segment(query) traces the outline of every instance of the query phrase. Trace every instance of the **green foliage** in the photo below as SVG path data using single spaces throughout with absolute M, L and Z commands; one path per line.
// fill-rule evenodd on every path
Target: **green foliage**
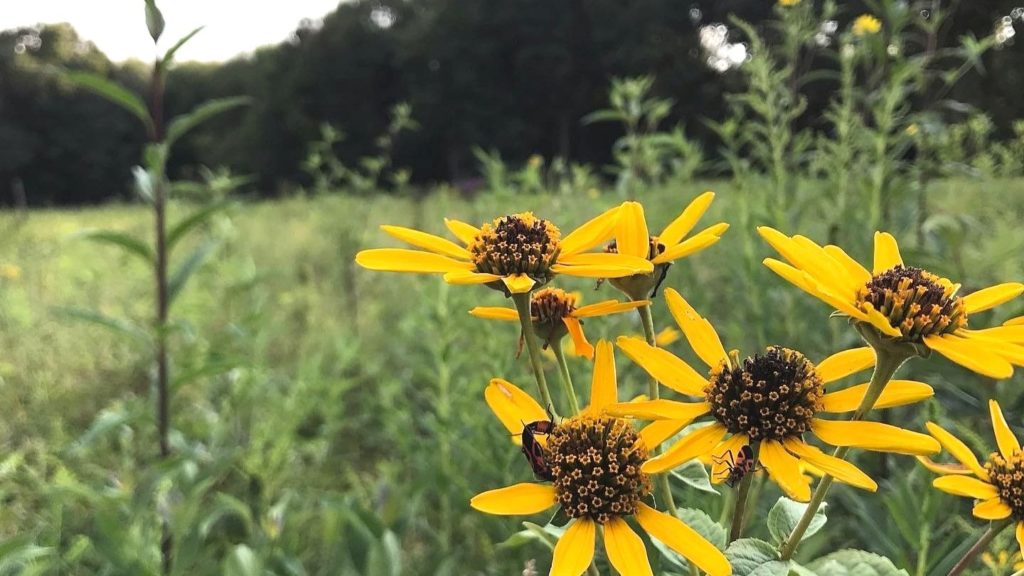
M 773 541 L 777 546 L 785 541 L 795 528 L 807 508 L 806 504 L 782 497 L 776 503 L 767 514 L 767 525 Z M 802 537 L 807 538 L 813 535 L 823 528 L 826 522 L 825 510 L 826 506 L 824 505 L 817 510 L 817 512 Z

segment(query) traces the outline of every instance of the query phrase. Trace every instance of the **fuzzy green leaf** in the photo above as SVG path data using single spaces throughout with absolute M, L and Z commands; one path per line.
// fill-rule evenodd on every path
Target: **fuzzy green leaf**
M 219 241 L 211 240 L 199 246 L 179 265 L 170 278 L 168 282 L 168 297 L 170 303 L 174 301 L 190 278 L 214 252 L 219 246 Z
M 162 67 L 167 67 L 172 62 L 177 51 L 185 44 L 201 31 L 205 27 L 201 26 L 196 28 L 177 41 L 176 43 L 167 50 L 161 62 Z
M 897 568 L 888 558 L 869 552 L 849 549 L 835 552 L 814 561 L 807 566 L 818 574 L 827 574 L 831 576 L 908 576 L 907 571 Z
M 707 470 L 701 462 L 694 460 L 671 472 L 670 477 L 698 490 L 717 495 L 721 495 L 711 484 Z
M 152 249 L 144 242 L 130 235 L 123 233 L 105 230 L 87 230 L 77 233 L 76 238 L 81 238 L 96 242 L 118 246 L 128 253 L 143 259 L 146 263 L 152 263 L 154 260 L 154 255 Z
M 145 0 L 145 10 L 146 24 L 151 37 L 155 43 L 158 42 L 165 28 L 165 21 L 161 12 L 156 5 L 155 0 Z
M 168 230 L 166 239 L 168 251 L 172 250 L 185 236 L 188 232 L 205 222 L 211 217 L 217 213 L 235 204 L 231 201 L 225 200 L 219 202 L 213 203 L 194 212 L 176 223 Z
M 234 548 L 224 561 L 222 573 L 226 576 L 262 576 L 262 571 L 261 562 L 252 549 L 242 543 Z
M 733 576 L 753 576 L 756 570 L 756 576 L 788 576 L 788 565 L 779 560 L 775 546 L 767 542 L 751 538 L 743 538 L 730 543 L 725 553 L 733 569 Z
M 211 118 L 227 111 L 251 103 L 251 98 L 243 96 L 211 100 L 200 105 L 190 112 L 175 118 L 169 124 L 165 140 L 165 144 L 168 149 L 173 148 L 174 143 L 190 131 Z
M 65 74 L 68 80 L 79 87 L 92 92 L 119 106 L 135 115 L 143 124 L 147 130 L 152 130 L 152 121 L 144 101 L 136 94 L 124 87 L 104 77 L 92 73 L 75 71 Z
M 769 531 L 774 542 L 780 545 L 792 533 L 807 508 L 807 504 L 794 501 L 785 497 L 781 497 L 768 513 L 767 523 Z M 802 538 L 806 539 L 820 530 L 826 522 L 824 511 L 826 504 L 823 503 L 816 512 Z

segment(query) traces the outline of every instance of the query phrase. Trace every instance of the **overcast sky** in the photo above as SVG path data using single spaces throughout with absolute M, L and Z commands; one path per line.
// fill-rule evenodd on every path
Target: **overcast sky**
M 205 29 L 178 53 L 179 60 L 221 61 L 264 45 L 277 43 L 286 39 L 303 18 L 318 19 L 334 9 L 340 0 L 157 0 L 167 25 L 160 45 L 166 47 L 195 27 L 206 25 Z M 118 61 L 133 57 L 150 61 L 154 53 L 144 22 L 144 0 L 0 0 L 0 30 L 41 23 L 70 22 L 84 39 L 92 41 L 113 60 Z

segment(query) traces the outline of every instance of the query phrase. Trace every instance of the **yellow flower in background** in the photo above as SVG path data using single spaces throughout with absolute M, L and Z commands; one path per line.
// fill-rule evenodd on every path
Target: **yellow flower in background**
M 729 451 L 736 455 L 743 446 L 751 445 L 770 477 L 794 500 L 807 501 L 810 497 L 809 478 L 801 474 L 801 461 L 848 484 L 873 491 L 878 485 L 854 465 L 827 454 L 803 440 L 804 434 L 811 434 L 827 444 L 914 455 L 937 453 L 940 447 L 931 437 L 882 423 L 820 419 L 819 413 L 855 412 L 868 388 L 867 383 L 828 393 L 824 386 L 874 365 L 874 352 L 868 347 L 847 350 L 828 357 L 816 366 L 799 352 L 776 346 L 740 362 L 737 352 L 728 355 L 711 323 L 700 316 L 675 289 L 664 292 L 669 309 L 694 351 L 710 370 L 706 378 L 677 356 L 632 337 L 619 337 L 618 346 L 657 381 L 684 395 L 703 398 L 700 402 L 688 403 L 662 399 L 643 402 L 618 403 L 607 408 L 609 414 L 656 420 L 643 431 L 651 441 L 663 441 L 705 414 L 713 418 L 710 425 L 689 432 L 662 454 L 644 464 L 644 472 L 659 473 L 695 459 L 719 460 Z M 925 383 L 894 379 L 884 390 L 874 407 L 885 408 L 917 402 L 933 395 L 933 389 Z M 721 480 L 728 467 L 723 461 L 713 467 L 713 479 Z
M 457 220 L 445 219 L 447 227 L 465 246 L 460 246 L 444 238 L 405 227 L 385 225 L 380 228 L 389 235 L 426 251 L 390 248 L 363 250 L 356 255 L 356 262 L 365 268 L 384 271 L 443 274 L 446 282 L 454 284 L 486 284 L 510 293 L 525 293 L 548 282 L 557 274 L 595 278 L 611 278 L 651 272 L 654 266 L 644 259 L 621 254 L 590 253 L 586 251 L 609 240 L 613 235 L 619 209 L 613 208 L 584 224 L 563 238 L 555 225 L 528 212 L 503 216 L 479 228 Z
M 801 2 L 801 0 L 778 0 L 778 3 L 780 6 L 787 7 L 795 6 Z
M 655 447 L 625 419 L 603 415 L 603 408 L 618 402 L 613 346 L 602 340 L 597 346 L 589 406 L 578 415 L 561 420 L 544 438 L 543 456 L 549 469 L 550 484 L 527 482 L 481 493 L 471 499 L 471 507 L 482 512 L 499 515 L 532 515 L 559 506 L 571 520 L 554 548 L 551 575 L 577 576 L 585 572 L 593 560 L 600 526 L 609 563 L 621 574 L 651 576 L 652 572 L 643 541 L 630 525 L 631 518 L 647 533 L 684 557 L 710 576 L 729 576 L 733 570 L 722 552 L 678 518 L 659 511 L 644 502 L 651 490 L 650 478 L 641 470 L 649 450 Z M 548 419 L 545 410 L 525 392 L 504 380 L 494 379 L 485 392 L 485 398 L 496 415 L 513 437 L 522 434 L 525 423 Z
M 991 421 L 999 452 L 991 453 L 983 466 L 963 442 L 935 423 L 926 423 L 928 430 L 960 464 L 937 464 L 925 459 L 921 459 L 924 466 L 941 475 L 933 481 L 933 486 L 940 490 L 954 495 L 972 498 L 978 501 L 972 511 L 976 518 L 989 521 L 1011 519 L 1016 524 L 1015 533 L 1018 544 L 1024 555 L 1024 455 L 1019 442 L 1008 425 L 998 403 L 991 399 L 989 405 Z
M 545 288 L 535 292 L 531 298 L 531 317 L 536 335 L 543 343 L 545 347 L 555 345 L 567 334 L 572 338 L 576 355 L 592 359 L 594 355 L 594 347 L 587 341 L 583 331 L 581 319 L 629 311 L 650 303 L 646 301 L 621 302 L 613 299 L 579 307 L 580 294 L 570 293 L 558 288 Z M 469 313 L 475 317 L 518 322 L 520 317 L 515 309 L 504 307 L 475 307 Z
M 907 126 L 905 130 L 906 134 L 912 137 L 917 135 L 920 131 L 919 126 L 915 123 L 914 123 Z
M 681 332 L 673 327 L 666 327 L 655 335 L 655 346 L 663 348 L 668 346 L 677 341 L 681 338 Z
M 870 34 L 876 34 L 881 30 L 882 24 L 880 20 L 872 15 L 868 14 L 864 14 L 855 19 L 851 29 L 853 34 L 858 37 Z
M 968 315 L 996 307 L 1024 293 L 1024 284 L 1014 282 L 996 285 L 962 297 L 958 293 L 961 286 L 922 269 L 904 265 L 896 240 L 888 233 L 876 232 L 874 239 L 874 265 L 871 273 L 838 247 L 830 245 L 822 247 L 802 235 L 789 237 L 771 228 L 761 227 L 758 232 L 789 264 L 770 258 L 764 260 L 765 265 L 786 280 L 859 322 L 868 323 L 883 335 L 896 341 L 913 343 L 938 352 L 952 361 L 985 376 L 1000 379 L 1012 377 L 1014 364 L 1024 366 L 1024 347 L 1018 343 L 1024 340 L 1020 326 L 1006 326 L 977 330 L 967 329 Z
M 0 266 L 0 278 L 8 280 L 18 280 L 21 276 L 22 270 L 19 266 L 12 264 L 4 264 Z
M 664 278 L 668 268 L 673 261 L 696 253 L 716 243 L 729 227 L 727 223 L 717 223 L 686 239 L 686 237 L 710 206 L 715 196 L 711 191 L 702 194 L 692 201 L 683 212 L 656 236 L 650 235 L 641 203 L 630 201 L 623 203 L 620 208 L 621 212 L 615 234 L 615 241 L 606 248 L 607 252 L 647 259 L 654 265 L 654 269 L 631 277 L 623 277 L 611 280 L 611 284 L 635 300 L 648 298 Z
M 543 157 L 537 154 L 535 154 L 530 156 L 528 160 L 528 164 L 531 169 L 536 169 L 542 166 L 544 161 Z

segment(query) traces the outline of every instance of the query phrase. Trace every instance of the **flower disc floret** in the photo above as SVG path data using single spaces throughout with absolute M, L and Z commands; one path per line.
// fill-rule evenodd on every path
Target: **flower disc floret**
M 1007 458 L 998 453 L 993 453 L 985 464 L 985 469 L 989 476 L 991 483 L 997 488 L 1000 500 L 1012 509 L 1014 517 L 1019 521 L 1024 522 L 1024 452 L 1017 451 Z
M 535 292 L 532 297 L 531 306 L 531 315 L 534 321 L 543 325 L 552 324 L 560 324 L 564 318 L 569 317 L 577 308 L 577 297 L 561 289 L 555 288 L 545 288 Z
M 472 262 L 478 272 L 503 276 L 525 274 L 543 283 L 550 280 L 554 275 L 550 270 L 558 255 L 560 232 L 558 228 L 549 221 L 536 217 L 530 212 L 508 215 L 495 219 L 492 224 L 486 224 L 481 227 L 480 232 L 468 246 Z
M 561 421 L 548 438 L 547 451 L 557 499 L 566 513 L 573 518 L 587 518 L 602 524 L 616 517 L 635 514 L 641 501 L 652 491 L 649 477 L 640 470 L 647 457 L 647 450 L 630 424 L 625 419 L 602 416 L 598 417 L 584 415 Z
M 857 292 L 858 308 L 866 312 L 872 307 L 887 318 L 890 324 L 901 332 L 903 339 L 914 342 L 921 342 L 926 336 L 950 334 L 967 325 L 967 316 L 963 299 L 956 295 L 957 286 L 931 273 L 919 268 L 897 265 L 874 276 Z
M 773 345 L 764 353 L 749 357 L 737 366 L 724 361 L 712 370 L 705 393 L 713 415 L 730 433 L 747 435 L 751 440 L 781 440 L 807 432 L 824 396 L 824 385 L 813 364 L 799 352 Z

